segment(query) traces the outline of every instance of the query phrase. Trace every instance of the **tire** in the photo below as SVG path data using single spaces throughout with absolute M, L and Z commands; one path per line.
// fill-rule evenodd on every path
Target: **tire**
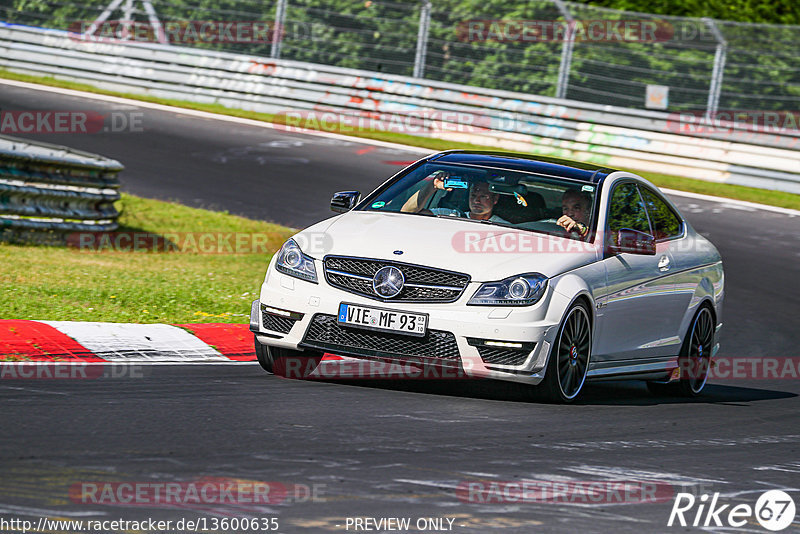
M 267 347 L 262 344 L 258 341 L 257 337 L 254 336 L 255 352 L 258 361 L 260 365 L 265 371 L 269 373 L 273 373 L 274 364 L 271 356 L 267 350 Z
M 713 348 L 714 334 L 715 327 L 713 314 L 710 306 L 704 305 L 698 311 L 693 319 L 681 349 L 678 359 L 678 366 L 680 370 L 680 377 L 678 381 L 668 383 L 654 382 L 647 382 L 648 389 L 653 395 L 664 396 L 695 397 L 699 396 L 707 383 L 708 373 L 711 363 L 711 352 Z
M 263 345 L 255 338 L 255 350 L 258 361 L 262 368 L 266 371 L 285 378 L 304 379 L 308 377 L 316 368 L 321 360 L 323 355 L 321 352 L 296 350 L 272 347 Z
M 591 355 L 592 335 L 592 328 L 589 312 L 585 304 L 578 302 L 569 309 L 559 328 L 555 343 L 551 351 L 544 380 L 539 387 L 546 400 L 556 403 L 569 403 L 574 401 L 579 397 L 584 385 Z

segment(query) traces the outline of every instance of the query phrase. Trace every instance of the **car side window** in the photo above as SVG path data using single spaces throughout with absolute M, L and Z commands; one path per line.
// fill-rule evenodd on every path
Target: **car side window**
M 682 228 L 682 223 L 680 218 L 671 210 L 667 204 L 652 191 L 647 188 L 643 187 L 640 189 L 654 232 L 654 236 L 657 240 L 666 239 L 680 235 Z
M 616 235 L 616 232 L 624 228 L 632 229 L 652 235 L 645 207 L 639 194 L 637 186 L 632 183 L 624 183 L 616 186 L 611 197 L 608 228 L 612 235 Z

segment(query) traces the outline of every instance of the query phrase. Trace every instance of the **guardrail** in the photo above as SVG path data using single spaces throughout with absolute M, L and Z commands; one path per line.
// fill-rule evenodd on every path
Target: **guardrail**
M 44 241 L 59 244 L 63 241 L 63 232 L 80 231 L 104 232 L 116 229 L 119 214 L 113 203 L 120 198 L 117 174 L 124 168 L 118 161 L 60 146 L 34 142 L 0 135 L 0 239 L 8 241 Z M 47 231 L 51 231 L 49 238 L 43 238 Z
M 87 39 L 62 31 L 0 24 L 0 68 L 78 81 L 113 90 L 197 102 L 217 103 L 229 107 L 274 114 L 292 111 L 325 112 L 364 118 L 367 125 L 392 131 L 393 116 L 418 126 L 415 134 L 512 150 L 584 160 L 611 167 L 634 169 L 735 184 L 800 193 L 800 131 L 795 129 L 770 132 L 738 123 L 707 126 L 698 118 L 543 97 L 300 62 L 156 44 Z M 686 126 L 692 135 L 678 133 Z

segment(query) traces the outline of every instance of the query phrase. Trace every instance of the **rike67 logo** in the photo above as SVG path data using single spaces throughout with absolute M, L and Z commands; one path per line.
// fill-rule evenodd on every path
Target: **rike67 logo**
M 720 527 L 725 526 L 739 528 L 756 524 L 770 531 L 780 531 L 786 529 L 794 521 L 796 510 L 794 501 L 788 493 L 780 490 L 771 490 L 762 494 L 757 500 L 754 507 L 749 504 L 722 504 L 718 501 L 720 496 L 717 491 L 710 499 L 708 494 L 703 494 L 698 498 L 690 493 L 678 493 L 675 498 L 667 526 Z

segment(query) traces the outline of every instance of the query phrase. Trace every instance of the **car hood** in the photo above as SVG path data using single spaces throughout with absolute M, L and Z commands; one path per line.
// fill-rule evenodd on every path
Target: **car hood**
M 538 272 L 550 277 L 595 261 L 599 254 L 593 245 L 570 239 L 456 219 L 438 218 L 409 214 L 353 211 L 317 224 L 297 234 L 296 238 L 304 252 L 320 260 L 327 254 L 381 259 L 414 264 L 467 273 L 476 281 L 492 281 L 523 273 Z

